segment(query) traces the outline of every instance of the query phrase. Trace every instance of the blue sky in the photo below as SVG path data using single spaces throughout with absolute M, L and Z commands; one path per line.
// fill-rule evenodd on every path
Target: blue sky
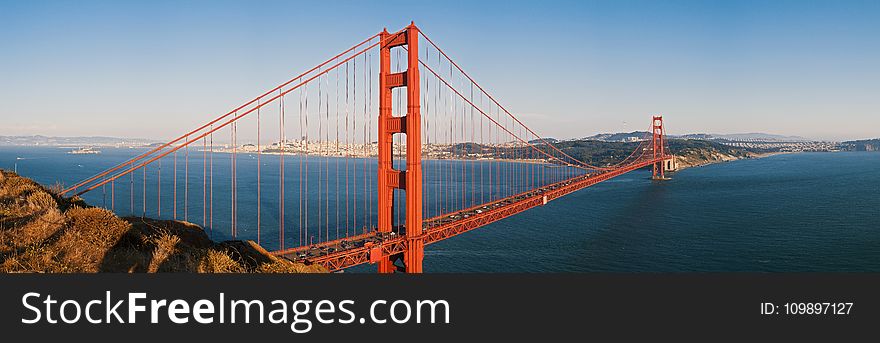
M 880 137 L 880 2 L 876 1 L 507 1 L 495 2 L 447 1 L 373 2 L 362 1 L 254 2 L 224 1 L 136 2 L 66 1 L 62 2 L 0 1 L 0 134 L 93 135 L 168 138 L 228 110 L 385 27 L 395 31 L 413 20 L 509 109 L 543 136 L 570 138 L 602 132 L 640 130 L 648 125 L 651 113 L 664 113 L 670 133 L 705 132 L 719 133 L 762 132 L 797 135 L 825 139 Z

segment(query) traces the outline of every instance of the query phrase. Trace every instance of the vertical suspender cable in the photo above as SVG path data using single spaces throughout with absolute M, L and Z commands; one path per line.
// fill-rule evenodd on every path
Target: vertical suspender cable
M 161 219 L 161 166 L 162 160 L 160 157 L 158 161 L 157 176 L 157 219 Z
M 475 159 L 473 155 L 474 145 L 475 147 L 475 134 L 474 132 L 475 128 L 473 111 L 474 113 L 473 98 L 473 83 L 471 83 L 470 92 L 470 122 L 471 133 L 469 155 L 471 170 L 470 174 L 471 194 L 470 192 L 471 201 L 468 207 L 471 207 L 475 205 L 476 196 L 475 167 Z
M 147 164 L 142 167 L 143 176 L 142 189 L 142 218 L 146 218 L 146 174 Z
M 484 178 L 483 167 L 484 161 L 482 157 L 483 156 L 484 142 L 484 138 L 483 134 L 484 128 L 484 124 L 483 117 L 481 116 L 479 117 L 480 125 L 480 141 L 478 159 L 479 157 L 480 182 L 480 205 L 485 203 L 484 183 L 483 176 Z M 480 106 L 483 107 L 483 97 L 481 92 L 480 95 Z
M 256 142 L 257 150 L 257 201 L 256 199 L 257 207 L 257 221 L 256 225 L 257 231 L 257 244 L 260 245 L 261 243 L 261 149 L 260 134 L 261 136 L 260 127 L 261 124 L 260 119 L 260 101 L 258 98 L 257 121 L 257 138 Z
M 325 130 L 326 134 L 326 139 L 325 170 L 325 205 L 325 241 L 329 241 L 329 201 L 330 195 L 329 186 L 330 182 L 329 173 L 329 164 L 330 148 L 329 144 L 330 140 L 330 134 L 329 127 L 330 123 L 329 118 L 329 75 L 325 74 L 324 78 L 325 82 L 325 89 L 324 96 L 326 128 Z
M 209 136 L 210 151 L 209 160 L 209 192 L 208 196 L 209 198 L 209 216 L 208 221 L 209 233 L 213 238 L 213 173 L 213 159 L 214 155 L 213 142 L 213 125 L 211 125 L 211 132 L 212 132 Z
M 206 137 L 202 137 L 203 145 L 202 151 L 203 153 L 203 175 L 202 179 L 203 183 L 203 189 L 202 210 L 203 217 L 202 223 L 203 227 L 207 227 L 208 223 L 207 212 L 207 165 L 208 161 L 207 150 L 207 141 Z
M 364 231 L 372 228 L 372 201 L 369 200 L 368 191 L 368 184 L 372 184 L 370 175 L 367 171 L 368 167 L 368 161 L 372 152 L 371 132 L 372 106 L 372 91 L 373 83 L 369 81 L 365 84 L 368 85 L 365 94 L 368 100 L 364 103 L 366 107 L 368 103 L 370 108 L 365 107 L 364 134 L 364 147 L 365 153 L 363 163 L 364 181 L 364 191 L 363 195 L 364 201 Z M 372 54 L 368 53 L 366 58 L 368 67 L 369 75 L 372 76 Z
M 337 158 L 340 156 L 339 141 L 339 93 L 339 73 L 337 69 L 335 72 L 336 78 L 336 87 L 334 90 L 334 94 L 336 99 L 335 103 L 336 121 L 335 130 L 336 128 L 336 150 L 335 154 Z M 339 182 L 340 176 L 339 169 L 340 161 L 336 160 L 334 164 L 335 166 L 335 177 L 334 177 L 336 184 L 336 195 L 335 199 L 336 205 L 336 238 L 339 238 L 340 229 L 339 224 L 340 212 L 339 199 L 340 201 L 339 190 Z M 346 100 L 348 95 L 348 63 L 346 63 Z M 346 130 L 347 128 L 347 114 L 348 108 L 346 103 Z M 348 214 L 347 202 L 346 205 L 346 219 Z M 347 189 L 347 178 L 346 180 L 346 191 Z M 346 160 L 346 168 L 347 166 L 347 158 Z M 347 174 L 347 168 L 346 170 L 346 176 Z
M 188 221 L 188 192 L 189 184 L 188 171 L 189 153 L 188 155 L 189 147 L 189 136 L 185 136 L 185 152 L 184 156 L 185 162 L 184 185 L 184 221 Z
M 304 196 L 305 206 L 304 204 L 305 214 L 303 217 L 304 225 L 304 236 L 307 245 L 311 245 L 311 238 L 309 235 L 309 223 L 308 225 L 309 217 L 309 198 L 310 198 L 308 190 L 309 182 L 308 183 L 309 174 L 307 169 L 304 176 L 305 182 L 304 181 L 305 191 Z M 305 100 L 304 104 L 305 144 L 306 153 L 305 154 L 306 166 L 308 169 L 310 151 L 309 150 L 309 129 L 308 127 L 309 109 L 308 105 L 309 99 L 308 91 L 309 87 L 307 84 L 304 88 L 305 94 L 304 96 Z
M 173 161 L 173 184 L 172 182 L 173 190 L 173 217 L 172 217 L 175 221 L 177 218 L 177 155 L 178 155 L 177 151 L 174 151 Z
M 322 223 L 323 216 L 322 215 L 323 207 L 322 209 L 323 202 L 322 200 L 323 196 L 322 192 L 323 190 L 323 186 L 321 182 L 323 171 L 323 164 L 321 160 L 321 154 L 323 154 L 324 139 L 323 134 L 323 122 L 321 114 L 323 99 L 323 88 L 321 80 L 322 76 L 317 79 L 318 85 L 318 106 L 317 110 L 318 128 L 318 138 L 317 142 L 318 146 L 318 193 L 318 220 L 317 224 L 318 230 L 318 236 L 319 242 L 322 237 L 322 232 L 323 228 Z
M 298 212 L 299 234 L 298 238 L 299 242 L 299 246 L 303 246 L 304 233 L 303 228 L 303 165 L 304 153 L 300 151 L 299 162 L 299 210 Z M 303 129 L 303 91 L 301 88 L 299 98 L 299 105 L 298 110 L 299 128 L 300 132 L 299 137 L 300 142 L 299 145 L 301 149 L 304 142 L 307 147 L 307 141 L 303 142 L 305 136 Z
M 284 96 L 282 95 L 279 102 L 279 183 L 279 217 L 278 221 L 279 227 L 279 250 L 283 250 L 285 245 L 284 244 L 284 202 L 285 198 L 284 185 L 284 154 L 286 146 L 284 126 L 285 115 L 284 106 Z M 279 89 L 279 94 L 283 94 L 281 89 Z
M 234 121 L 230 127 L 230 137 L 232 148 L 230 159 L 230 235 L 235 240 L 235 202 L 234 200 L 235 184 L 235 134 L 234 130 L 235 124 Z
M 237 222 L 238 209 L 237 206 L 238 203 L 237 198 L 237 150 L 238 146 L 237 133 L 237 122 L 233 122 L 232 128 L 234 137 L 233 150 L 233 159 L 234 173 L 233 202 L 233 206 L 235 215 L 233 218 L 233 225 L 235 229 L 235 237 L 237 237 Z

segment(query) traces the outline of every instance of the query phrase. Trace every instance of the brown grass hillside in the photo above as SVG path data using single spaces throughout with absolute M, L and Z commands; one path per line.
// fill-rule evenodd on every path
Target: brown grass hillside
M 288 273 L 327 272 L 323 267 L 299 264 L 272 256 L 252 241 L 212 242 L 200 226 L 182 221 L 155 220 L 137 217 L 119 218 L 110 211 L 89 206 L 79 199 L 68 199 L 57 196 L 57 190 L 48 189 L 28 179 L 0 169 L 0 272 L 47 272 L 51 273 L 140 272 L 246 273 L 251 272 Z

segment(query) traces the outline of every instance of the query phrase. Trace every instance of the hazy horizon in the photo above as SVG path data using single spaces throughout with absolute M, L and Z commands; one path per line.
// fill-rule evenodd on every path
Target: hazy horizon
M 880 3 L 871 1 L 746 1 L 730 2 L 650 1 L 526 2 L 483 3 L 389 2 L 382 6 L 345 1 L 332 6 L 312 3 L 266 2 L 175 2 L 116 3 L 86 2 L 5 2 L 0 5 L 0 40 L 5 52 L 0 58 L 1 135 L 90 136 L 159 139 L 173 138 L 229 110 L 383 28 L 396 30 L 413 20 L 524 123 L 545 137 L 568 139 L 603 133 L 643 131 L 654 113 L 663 114 L 669 134 L 707 133 L 722 134 L 757 132 L 835 141 L 879 138 L 880 78 Z
M 727 136 L 752 135 L 765 135 L 782 137 L 787 138 L 795 138 L 804 139 L 810 141 L 818 141 L 839 142 L 880 139 L 880 133 L 875 137 L 867 137 L 851 139 L 839 140 L 816 139 L 812 137 L 805 137 L 794 135 L 790 135 L 762 132 L 740 132 L 724 134 L 720 133 L 692 132 L 693 133 L 670 134 L 671 136 L 676 137 L 687 135 L 694 135 Z M 38 136 L 50 138 L 59 138 L 63 139 L 80 138 L 103 138 L 124 140 L 143 141 L 155 143 L 166 142 L 179 137 L 140 137 L 92 135 L 80 136 L 46 135 L 38 133 L 34 134 L 6 135 L 0 134 L 0 137 L 27 137 Z M 570 140 L 582 139 L 598 135 L 607 134 L 621 134 L 637 132 L 648 132 L 650 131 L 638 130 L 637 131 L 615 132 L 602 132 L 585 135 L 577 137 L 563 138 L 551 136 L 547 136 L 541 137 L 547 139 Z M 241 144 L 253 144 L 257 140 L 254 138 L 241 138 L 238 143 Z M 270 137 L 261 139 L 262 144 L 277 142 L 277 137 Z M 229 142 L 227 138 L 223 137 L 218 137 L 214 140 L 225 145 Z M 285 140 L 296 140 L 295 136 L 288 136 Z

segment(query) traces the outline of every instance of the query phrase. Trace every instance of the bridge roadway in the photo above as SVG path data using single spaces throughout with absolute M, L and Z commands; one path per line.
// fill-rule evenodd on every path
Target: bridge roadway
M 331 271 L 337 271 L 364 263 L 375 263 L 380 257 L 401 254 L 405 251 L 409 240 L 423 238 L 425 246 L 486 225 L 534 207 L 543 205 L 550 201 L 576 191 L 615 177 L 662 161 L 672 156 L 666 156 L 661 158 L 641 160 L 630 165 L 609 171 L 579 176 L 489 203 L 424 220 L 422 237 L 410 237 L 393 233 L 380 233 L 375 230 L 364 234 L 326 242 L 272 252 L 273 255 L 280 256 L 291 261 L 309 264 L 319 264 Z

